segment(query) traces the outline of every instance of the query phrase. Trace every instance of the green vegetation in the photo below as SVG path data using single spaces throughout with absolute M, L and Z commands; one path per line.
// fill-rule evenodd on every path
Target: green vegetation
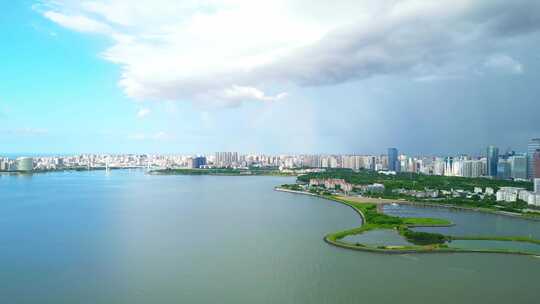
M 453 236 L 452 235 L 451 240 L 480 240 L 499 241 L 520 242 L 522 242 L 536 244 L 540 245 L 540 240 L 534 239 L 529 237 L 515 236 L 504 237 L 502 236 Z
M 295 191 L 303 191 L 303 189 L 300 185 L 296 184 L 284 184 L 280 186 L 282 188 Z
M 417 245 L 444 244 L 450 238 L 441 234 L 435 233 L 419 232 L 410 230 L 406 228 L 400 227 L 400 234 L 404 236 L 408 241 Z
M 255 175 L 285 176 L 293 176 L 296 174 L 287 172 L 282 172 L 276 169 L 256 168 L 243 169 L 223 168 L 212 168 L 208 169 L 166 169 L 154 170 L 150 172 L 150 174 L 169 175 L 223 175 L 232 176 Z
M 370 193 L 363 193 L 367 196 L 389 199 L 398 199 L 419 202 L 452 205 L 471 208 L 482 208 L 488 210 L 494 210 L 521 213 L 524 208 L 532 208 L 522 201 L 500 203 L 496 201 L 494 196 L 485 196 L 482 200 L 479 195 L 472 195 L 468 197 L 463 196 L 443 195 L 440 192 L 438 197 L 418 197 L 411 195 L 396 193 L 397 189 L 424 191 L 427 189 L 443 191 L 458 190 L 473 191 L 475 187 L 479 187 L 483 189 L 490 187 L 496 191 L 501 187 L 507 186 L 520 187 L 530 190 L 534 187 L 531 182 L 519 181 L 500 180 L 484 178 L 470 178 L 426 175 L 414 173 L 399 173 L 395 175 L 390 175 L 380 174 L 374 171 L 362 170 L 357 172 L 347 169 L 334 169 L 329 171 L 302 175 L 297 178 L 298 181 L 307 183 L 312 178 L 324 179 L 329 178 L 340 178 L 354 185 L 366 185 L 376 183 L 383 184 L 385 188 L 384 192 Z
M 388 215 L 378 212 L 377 208 L 375 204 L 354 202 L 334 196 L 325 196 L 325 197 L 342 203 L 350 206 L 362 215 L 364 223 L 361 227 L 330 234 L 326 237 L 335 242 L 349 235 L 359 234 L 369 230 L 382 229 L 395 229 L 410 242 L 416 245 L 427 245 L 442 244 L 450 238 L 440 234 L 423 232 L 416 232 L 409 229 L 412 226 L 448 226 L 453 224 L 445 219 L 423 218 L 402 218 Z
M 374 171 L 364 170 L 357 172 L 347 169 L 335 169 L 324 172 L 306 174 L 298 177 L 298 181 L 307 182 L 313 178 L 325 179 L 328 178 L 340 178 L 350 183 L 360 185 L 366 185 L 376 183 L 384 184 L 386 189 L 400 189 L 415 190 L 434 189 L 443 190 L 460 189 L 472 191 L 476 187 L 490 187 L 497 191 L 501 187 L 509 186 L 526 188 L 524 189 L 532 190 L 533 186 L 532 182 L 500 180 L 484 178 L 470 178 L 443 176 L 427 175 L 415 173 L 398 173 L 395 175 L 390 175 L 380 174 Z
M 410 227 L 417 226 L 449 226 L 453 224 L 449 221 L 445 219 L 431 218 L 403 218 L 403 222 Z
M 509 249 L 471 249 L 451 248 L 446 243 L 455 240 L 490 240 L 520 242 L 526 242 L 540 245 L 540 241 L 532 238 L 519 236 L 513 237 L 481 236 L 477 236 L 463 237 L 465 236 L 454 237 L 436 233 L 414 231 L 410 229 L 412 227 L 449 226 L 454 225 L 449 221 L 444 219 L 428 218 L 403 218 L 386 215 L 379 212 L 376 205 L 371 203 L 356 202 L 336 196 L 316 193 L 321 197 L 342 203 L 350 207 L 360 214 L 363 220 L 363 225 L 359 227 L 327 234 L 324 238 L 327 243 L 340 247 L 357 250 L 385 253 L 405 253 L 428 252 L 463 252 L 496 253 L 534 255 L 533 253 L 513 250 Z M 375 229 L 394 229 L 408 241 L 414 245 L 402 246 L 378 246 L 374 247 L 359 243 L 349 243 L 341 240 L 347 236 L 359 234 Z

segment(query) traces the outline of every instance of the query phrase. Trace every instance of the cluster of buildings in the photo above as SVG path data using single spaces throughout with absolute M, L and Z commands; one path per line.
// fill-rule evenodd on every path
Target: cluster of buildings
M 383 184 L 377 183 L 366 185 L 355 185 L 348 183 L 343 179 L 327 178 L 329 179 L 310 179 L 309 187 L 323 187 L 329 190 L 338 190 L 346 193 L 350 192 L 354 190 L 358 192 L 362 192 L 379 193 L 384 191 L 385 187 Z
M 32 171 L 34 167 L 33 160 L 31 157 L 20 157 L 14 160 L 11 160 L 7 158 L 0 158 L 0 171 L 20 171 L 27 172 Z
M 309 186 L 312 187 L 316 187 L 323 186 L 327 189 L 329 189 L 333 190 L 338 189 L 344 192 L 348 192 L 352 191 L 353 187 L 353 185 L 349 183 L 348 183 L 343 179 L 335 179 L 331 178 L 333 179 L 310 179 Z
M 465 155 L 441 157 L 410 157 L 406 155 L 399 154 L 397 148 L 388 148 L 386 167 L 389 171 L 398 172 L 416 172 L 431 175 L 457 176 L 464 177 L 485 177 L 501 179 L 528 180 L 535 178 L 540 178 L 540 138 L 534 138 L 529 141 L 526 153 L 507 152 L 503 154 L 499 153 L 499 149 L 494 146 L 489 146 L 486 151 L 486 155 L 475 157 Z
M 529 191 L 523 188 L 515 187 L 502 187 L 497 191 L 496 196 L 497 201 L 512 202 L 516 202 L 518 199 L 528 203 L 527 205 L 540 206 L 540 178 L 536 178 L 533 180 L 534 186 L 534 191 Z
M 398 155 L 397 149 L 391 147 L 388 151 L 388 170 L 398 172 L 416 172 L 431 175 L 457 176 L 464 177 L 485 177 L 503 179 L 525 180 L 540 177 L 540 139 L 532 139 L 528 146 L 528 152 L 522 154 L 511 152 L 500 155 L 498 148 L 492 146 L 488 147 L 485 156 L 473 157 L 467 155 L 440 157 L 409 157 L 405 155 Z
M 305 154 L 293 155 L 241 154 L 237 152 L 218 152 L 208 155 L 169 155 L 129 154 L 120 155 L 102 154 L 87 154 L 72 156 L 36 157 L 31 160 L 27 158 L 15 159 L 0 158 L 0 171 L 28 170 L 30 160 L 33 170 L 51 170 L 78 167 L 86 167 L 91 168 L 108 167 L 189 168 L 232 168 L 271 167 L 286 170 L 298 168 L 345 168 L 355 170 L 372 170 L 390 173 L 401 172 L 412 172 L 430 175 L 436 175 L 470 177 L 485 177 L 502 179 L 529 180 L 540 177 L 540 138 L 530 139 L 526 153 L 507 152 L 503 154 L 499 153 L 499 148 L 492 146 L 488 147 L 484 156 L 473 156 L 465 155 L 438 157 L 434 156 L 409 156 L 401 153 L 395 148 L 389 148 L 387 154 L 375 155 L 349 155 Z
M 404 189 L 394 189 L 392 193 L 416 197 L 417 198 L 436 198 L 445 197 L 462 198 L 466 198 L 470 199 L 476 196 L 480 199 L 483 199 L 487 196 L 493 196 L 495 193 L 494 189 L 490 187 L 483 189 L 480 187 L 475 187 L 473 191 L 466 190 L 460 189 L 440 190 L 434 189 L 414 190 Z

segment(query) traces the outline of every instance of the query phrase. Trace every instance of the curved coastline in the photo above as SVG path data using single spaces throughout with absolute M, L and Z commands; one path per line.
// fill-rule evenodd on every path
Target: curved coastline
M 390 254 L 437 253 L 484 253 L 507 254 L 531 256 L 540 257 L 540 254 L 516 250 L 490 249 L 467 249 L 446 247 L 441 247 L 436 245 L 420 246 L 380 246 L 374 247 L 358 243 L 354 244 L 341 241 L 342 238 L 349 235 L 356 235 L 373 229 L 368 226 L 366 215 L 359 208 L 343 199 L 339 199 L 331 196 L 325 196 L 309 192 L 286 189 L 281 187 L 274 187 L 276 191 L 313 196 L 333 201 L 347 206 L 354 210 L 362 218 L 362 226 L 342 231 L 327 234 L 322 238 L 326 243 L 341 248 L 375 253 Z M 515 237 L 465 236 L 450 237 L 450 240 L 493 240 L 513 242 L 523 242 L 536 244 L 540 245 L 540 240 L 524 237 Z M 448 224 L 405 224 L 406 228 L 421 227 L 449 227 L 455 225 L 453 222 Z M 399 203 L 432 207 L 440 207 L 451 208 L 456 206 L 448 206 L 442 205 L 400 201 Z M 477 210 L 474 208 L 454 208 L 458 209 L 482 212 L 504 215 L 508 214 L 501 214 L 495 211 Z M 527 217 L 517 216 L 517 217 L 530 220 L 536 220 Z M 379 203 L 380 205 L 389 204 L 389 203 Z M 507 215 L 515 217 L 515 215 Z

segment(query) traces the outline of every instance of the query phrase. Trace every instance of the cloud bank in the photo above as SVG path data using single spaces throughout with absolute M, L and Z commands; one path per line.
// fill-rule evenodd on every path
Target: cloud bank
M 479 69 L 487 73 L 495 71 L 518 75 L 525 71 L 520 61 L 502 52 L 518 38 L 537 32 L 540 28 L 540 2 L 531 0 L 449 0 L 431 1 L 411 0 L 397 1 L 393 0 L 319 1 L 293 0 L 258 1 L 220 0 L 194 1 L 146 1 L 108 0 L 75 2 L 67 0 L 43 1 L 38 7 L 44 17 L 65 28 L 87 34 L 101 35 L 109 38 L 112 44 L 101 54 L 104 59 L 118 65 L 122 71 L 119 85 L 127 96 L 136 100 L 187 101 L 233 106 L 248 102 L 273 102 L 286 98 L 290 86 L 328 86 L 383 75 L 402 75 L 420 80 L 433 80 L 465 76 Z

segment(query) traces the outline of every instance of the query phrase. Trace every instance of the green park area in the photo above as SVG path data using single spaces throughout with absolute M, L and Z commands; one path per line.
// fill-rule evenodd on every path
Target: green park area
M 300 183 L 309 183 L 310 179 L 342 179 L 354 186 L 377 184 L 384 184 L 384 190 L 376 192 L 363 192 L 362 196 L 418 202 L 452 205 L 461 207 L 478 208 L 518 213 L 527 213 L 523 210 L 534 208 L 519 199 L 514 202 L 497 202 L 495 196 L 485 194 L 486 188 L 491 188 L 495 193 L 502 187 L 516 187 L 533 190 L 533 182 L 525 181 L 502 180 L 486 178 L 473 178 L 427 175 L 416 173 L 381 174 L 375 171 L 361 170 L 357 172 L 349 169 L 332 169 L 325 172 L 310 173 L 301 175 L 296 179 Z M 437 197 L 429 196 L 422 197 L 406 194 L 408 190 L 415 191 L 438 191 Z M 484 193 L 474 193 L 475 188 L 480 188 Z M 532 217 L 536 214 L 531 212 L 526 214 Z M 462 191 L 460 195 L 456 195 L 457 191 Z
M 289 185 L 289 187 L 282 185 L 276 189 L 284 189 L 284 191 L 293 191 L 316 196 L 343 204 L 352 208 L 362 219 L 362 225 L 351 229 L 329 233 L 324 236 L 324 240 L 329 244 L 343 248 L 365 251 L 383 253 L 411 253 L 466 252 L 520 254 L 525 255 L 536 255 L 533 253 L 510 249 L 465 249 L 450 247 L 447 245 L 455 240 L 493 241 L 516 242 L 535 244 L 540 245 L 540 240 L 524 236 L 452 236 L 435 233 L 416 231 L 412 228 L 419 227 L 446 227 L 453 226 L 453 223 L 445 219 L 433 218 L 411 218 L 391 216 L 383 213 L 377 204 L 360 202 L 356 200 L 347 199 L 341 196 L 326 194 L 317 194 L 304 191 L 298 191 L 295 186 Z M 345 240 L 346 237 L 360 234 L 375 230 L 394 230 L 411 244 L 402 246 L 388 245 L 371 246 L 363 243 L 352 243 Z

